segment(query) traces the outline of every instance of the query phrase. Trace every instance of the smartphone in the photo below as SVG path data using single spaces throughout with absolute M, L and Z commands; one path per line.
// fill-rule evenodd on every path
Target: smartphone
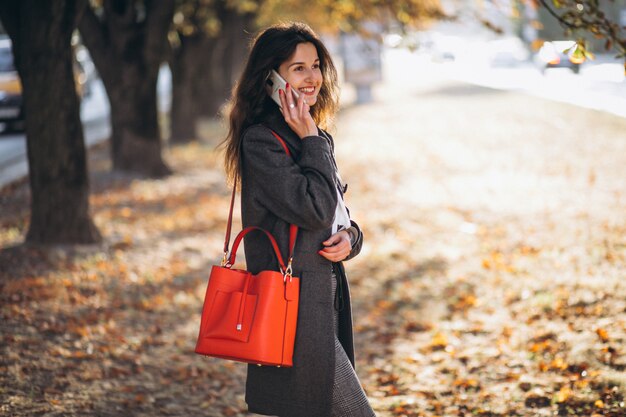
M 278 72 L 272 69 L 268 74 L 266 80 L 268 93 L 275 102 L 282 108 L 279 94 L 279 90 L 281 89 L 286 92 L 286 81 L 282 78 Z M 292 92 L 296 100 L 299 98 L 298 93 L 292 88 Z

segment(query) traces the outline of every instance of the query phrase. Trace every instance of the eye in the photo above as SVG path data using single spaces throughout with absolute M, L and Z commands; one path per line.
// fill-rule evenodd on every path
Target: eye
M 294 70 L 297 71 L 301 71 L 305 68 L 304 67 L 300 65 L 300 66 L 295 67 Z
M 319 63 L 315 63 L 317 64 L 314 64 L 312 68 L 314 69 L 318 69 L 320 68 L 320 64 Z

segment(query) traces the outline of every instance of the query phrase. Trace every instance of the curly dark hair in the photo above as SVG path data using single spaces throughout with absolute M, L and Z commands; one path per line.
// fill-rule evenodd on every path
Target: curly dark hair
M 228 112 L 229 131 L 222 144 L 226 146 L 225 159 L 225 168 L 228 179 L 232 182 L 240 175 L 240 145 L 243 133 L 248 126 L 259 122 L 267 111 L 276 105 L 269 96 L 265 88 L 265 81 L 270 69 L 278 70 L 279 66 L 293 55 L 298 44 L 310 43 L 315 46 L 319 58 L 323 81 L 316 102 L 311 108 L 311 115 L 316 124 L 322 128 L 327 128 L 332 122 L 338 107 L 338 99 L 339 93 L 337 72 L 328 51 L 314 31 L 307 24 L 297 22 L 293 23 L 273 25 L 260 32 L 253 41 L 251 50 L 241 77 L 233 89 Z

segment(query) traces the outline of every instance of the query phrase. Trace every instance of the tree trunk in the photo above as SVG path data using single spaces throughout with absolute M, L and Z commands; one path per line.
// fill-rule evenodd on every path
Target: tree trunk
M 238 79 L 242 71 L 248 52 L 249 37 L 248 33 L 253 32 L 253 27 L 256 16 L 250 13 L 242 14 L 231 12 L 224 16 L 225 21 L 224 26 L 226 30 L 225 36 L 228 43 L 224 51 L 224 62 L 226 63 L 223 74 L 226 90 L 225 88 L 226 97 L 228 97 L 233 86 Z
M 167 35 L 173 14 L 173 0 L 144 0 L 145 9 L 141 13 L 133 2 L 110 0 L 104 0 L 102 13 L 98 17 L 91 7 L 87 7 L 83 17 L 79 22 L 79 28 L 84 41 L 90 51 L 108 94 L 111 106 L 112 135 L 111 140 L 113 169 L 134 172 L 151 177 L 161 177 L 172 173 L 161 157 L 162 146 L 158 121 L 156 85 L 160 66 L 164 58 L 167 44 Z
M 111 140 L 113 165 L 115 169 L 134 172 L 150 177 L 157 178 L 167 175 L 172 172 L 165 164 L 161 155 L 162 146 L 158 123 L 157 98 L 157 90 L 158 68 L 142 73 L 136 65 L 126 69 L 122 77 L 115 82 L 105 83 L 111 105 L 111 112 L 112 134 Z
M 12 40 L 16 66 L 22 82 L 26 120 L 27 151 L 29 166 L 29 176 L 32 196 L 30 224 L 26 239 L 30 243 L 95 243 L 101 241 L 101 237 L 89 215 L 89 186 L 87 165 L 82 126 L 79 114 L 80 104 L 76 93 L 72 62 L 71 37 L 82 2 L 75 0 L 61 0 L 50 2 L 43 2 L 31 0 L 5 1 L 0 4 L 0 14 L 4 25 Z
M 181 44 L 172 56 L 170 67 L 172 71 L 173 89 L 171 121 L 172 131 L 171 141 L 175 143 L 184 143 L 196 137 L 195 126 L 200 117 L 213 118 L 218 117 L 220 111 L 230 98 L 231 90 L 240 75 L 248 50 L 248 33 L 252 33 L 256 14 L 250 13 L 240 14 L 224 1 L 219 1 L 213 6 L 221 23 L 222 30 L 219 36 L 215 38 L 210 37 L 201 31 L 189 37 L 179 32 Z
M 199 106 L 202 110 L 201 117 L 216 117 L 230 97 L 232 89 L 239 77 L 243 68 L 248 51 L 249 37 L 248 33 L 254 33 L 254 22 L 257 14 L 249 13 L 242 14 L 225 6 L 217 10 L 223 28 L 219 38 L 215 40 L 210 62 L 206 72 L 210 77 L 208 82 L 198 86 L 201 92 Z
M 212 44 L 212 40 L 201 32 L 192 36 L 180 35 L 181 43 L 173 55 L 170 64 L 172 75 L 171 139 L 171 143 L 185 143 L 196 139 L 196 124 L 199 116 L 202 112 L 198 98 L 199 90 L 198 86 L 205 82 L 207 76 L 203 74 L 208 65 Z
M 212 118 L 218 116 L 221 108 L 229 98 L 232 87 L 224 75 L 230 63 L 224 61 L 227 57 L 225 51 L 228 45 L 228 40 L 223 34 L 219 38 L 215 39 L 211 51 L 211 60 L 206 70 L 207 82 L 199 87 L 203 92 L 199 97 L 199 106 L 202 110 L 200 117 Z

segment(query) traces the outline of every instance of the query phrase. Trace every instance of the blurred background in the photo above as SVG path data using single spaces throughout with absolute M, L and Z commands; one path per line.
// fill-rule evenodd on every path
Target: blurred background
M 81 21 L 71 35 L 72 63 L 85 139 L 88 146 L 107 139 L 118 131 L 116 118 L 110 119 L 110 103 L 106 88 L 116 89 L 118 78 L 104 83 L 99 72 L 110 72 L 114 63 L 121 78 L 142 60 L 119 56 L 120 62 L 107 61 L 109 55 L 154 53 L 153 66 L 157 68 L 157 98 L 160 115 L 159 135 L 165 144 L 191 141 L 197 135 L 197 122 L 219 117 L 244 61 L 249 41 L 258 28 L 278 21 L 299 19 L 310 23 L 326 40 L 340 68 L 344 91 L 350 94 L 343 102 L 363 103 L 372 99 L 371 88 L 383 79 L 383 60 L 391 66 L 409 57 L 419 60 L 421 65 L 412 64 L 405 73 L 420 71 L 425 65 L 438 67 L 452 77 L 471 83 L 500 89 L 521 90 L 548 98 L 624 115 L 624 75 L 622 26 L 626 23 L 625 7 L 622 1 L 549 3 L 548 8 L 536 0 L 516 1 L 431 1 L 388 2 L 385 6 L 366 1 L 312 2 L 303 9 L 298 1 L 231 1 L 178 1 L 172 6 L 137 3 L 93 2 L 83 18 L 84 10 L 54 10 L 60 16 L 80 13 Z M 21 83 L 11 50 L 12 42 L 5 29 L 1 27 L 0 42 L 0 128 L 4 132 L 0 147 L 0 184 L 5 185 L 26 175 L 25 114 Z M 147 13 L 169 13 L 155 33 L 144 33 L 151 28 L 141 27 Z M 158 51 L 146 51 L 148 45 L 130 44 L 140 36 L 158 37 Z M 124 24 L 124 31 L 107 32 L 105 41 L 123 43 L 107 52 L 103 31 L 109 24 Z M 140 162 L 128 162 L 120 168 L 141 171 Z M 115 95 L 137 95 L 129 91 Z M 150 12 L 159 6 L 164 11 Z
M 362 254 L 347 264 L 353 302 L 358 374 L 378 416 L 625 416 L 626 276 L 626 163 L 626 0 L 565 0 L 317 0 L 113 0 L 40 2 L 7 0 L 0 4 L 0 349 L 0 413 L 13 416 L 170 415 L 247 416 L 244 398 L 245 365 L 192 354 L 209 268 L 220 260 L 230 195 L 217 146 L 227 133 L 223 115 L 254 35 L 269 24 L 293 20 L 306 22 L 321 36 L 340 72 L 341 108 L 331 129 L 342 177 L 350 184 L 345 201 L 366 235 Z

